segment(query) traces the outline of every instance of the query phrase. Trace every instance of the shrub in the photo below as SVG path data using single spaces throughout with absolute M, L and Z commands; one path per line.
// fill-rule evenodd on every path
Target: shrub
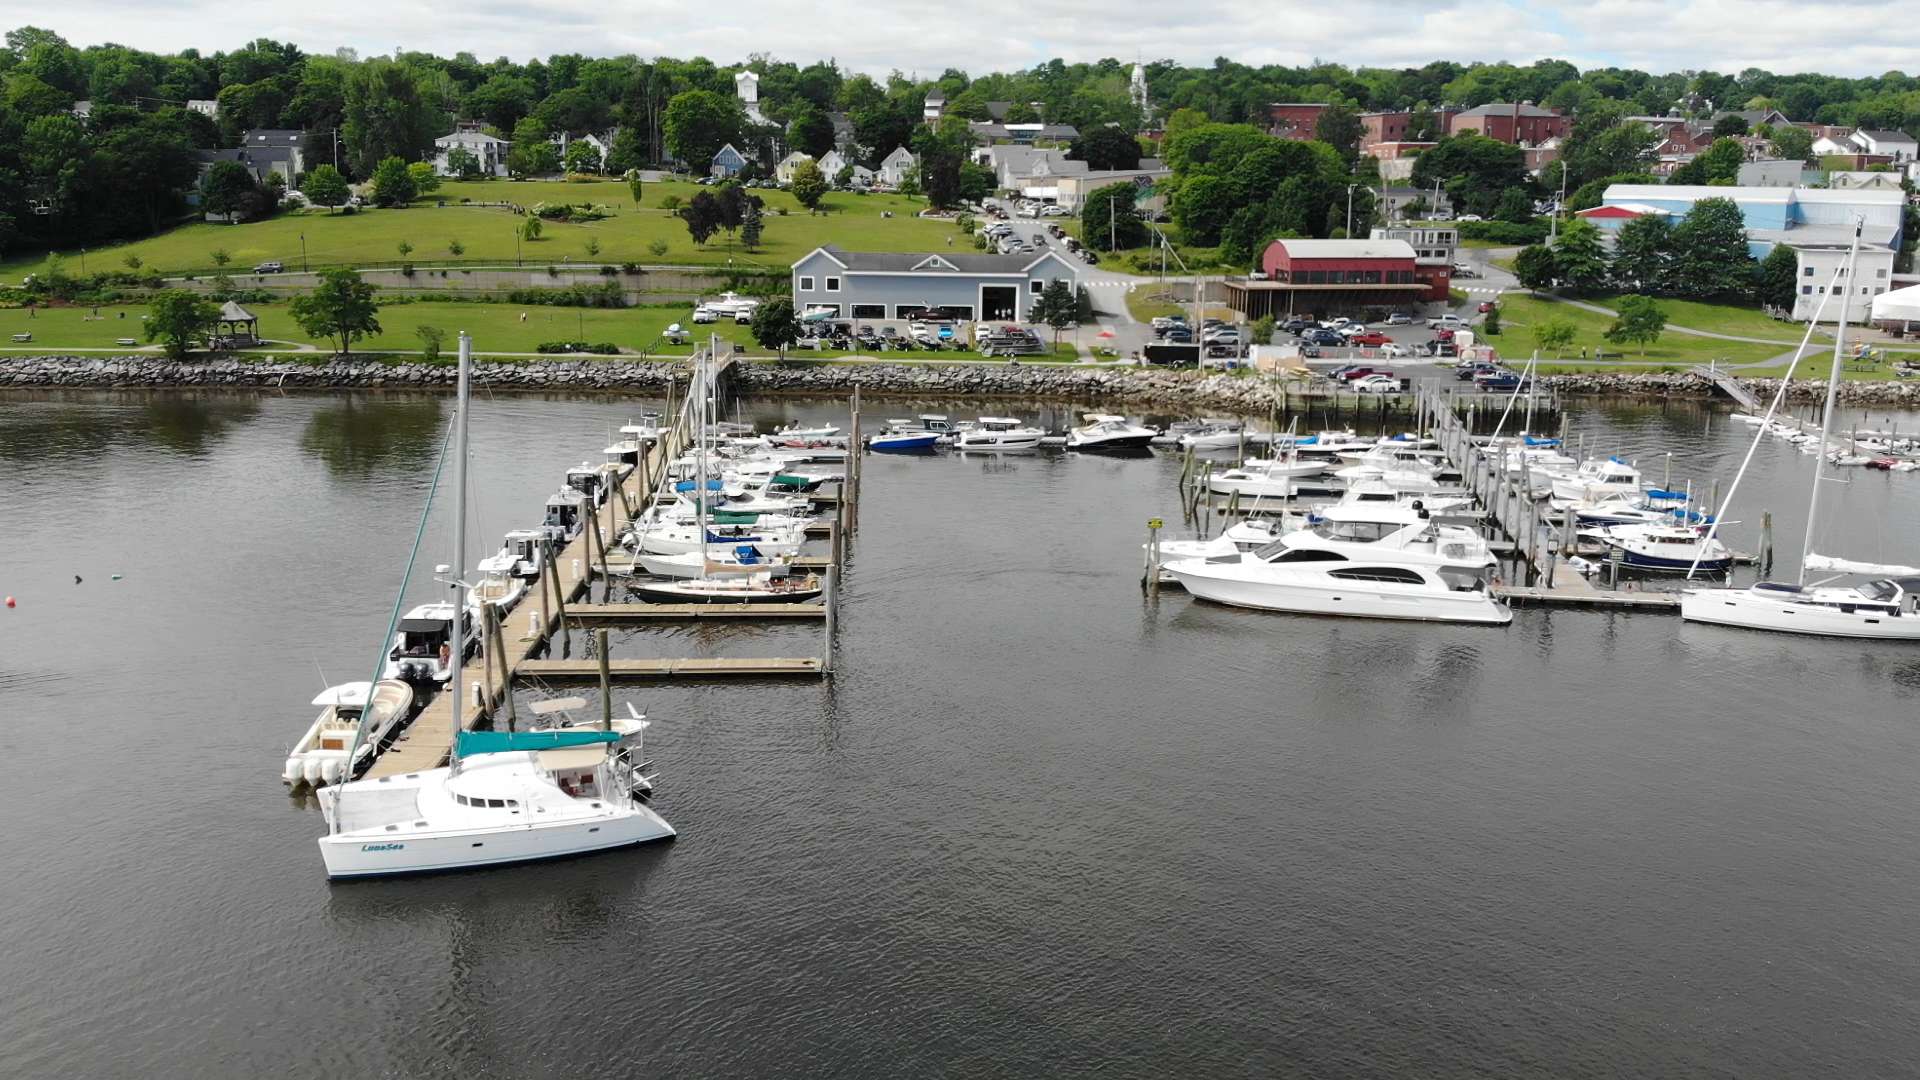
M 610 277 L 617 276 L 619 272 L 619 268 L 611 264 L 601 264 L 598 268 L 600 275 Z
M 620 271 L 629 274 L 637 274 L 643 272 L 638 262 L 626 261 L 620 264 Z
M 591 284 L 577 283 L 557 288 L 537 287 L 509 290 L 506 294 L 508 303 L 527 305 L 587 307 L 594 308 L 619 308 L 624 306 L 624 292 L 616 282 L 606 282 Z
M 403 264 L 400 270 L 402 275 L 409 278 L 413 277 L 415 273 L 415 269 L 413 264 L 409 262 Z
M 659 204 L 661 209 L 670 211 L 678 209 L 682 204 L 682 199 L 677 195 L 673 194 L 669 194 L 662 197 Z
M 535 351 L 541 354 L 556 354 L 583 353 L 605 355 L 617 355 L 621 348 L 615 343 L 589 343 L 582 341 L 551 341 L 539 343 Z
M 1544 242 L 1548 233 L 1548 224 L 1544 222 L 1521 224 L 1499 221 L 1457 222 L 1460 239 L 1465 240 L 1478 240 L 1511 245 L 1528 245 Z
M 659 239 L 655 239 L 649 243 L 648 248 L 649 253 L 658 258 L 664 257 L 669 251 L 669 246 L 666 241 Z

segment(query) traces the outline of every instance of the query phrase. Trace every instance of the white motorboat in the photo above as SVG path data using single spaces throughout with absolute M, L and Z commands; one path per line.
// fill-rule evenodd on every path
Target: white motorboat
M 1433 473 L 1381 468 L 1370 465 L 1350 465 L 1334 471 L 1333 475 L 1351 485 L 1363 482 L 1370 482 L 1386 486 L 1398 492 L 1425 494 L 1441 492 L 1441 485 Z
M 810 426 L 796 423 L 782 426 L 774 430 L 768 438 L 776 440 L 790 439 L 799 440 L 831 439 L 841 434 L 841 428 L 831 425 L 822 425 Z
M 1512 622 L 1511 610 L 1490 595 L 1484 572 L 1456 567 L 1347 559 L 1332 551 L 1289 547 L 1283 539 L 1253 552 L 1223 558 L 1176 560 L 1164 569 L 1191 594 L 1199 598 L 1233 606 L 1291 613 L 1499 625 Z
M 1269 476 L 1280 476 L 1296 478 L 1320 476 L 1329 472 L 1331 462 L 1327 459 L 1302 458 L 1290 454 L 1272 458 L 1249 457 L 1241 466 L 1244 470 L 1261 472 Z
M 742 316 L 751 316 L 760 304 L 759 300 L 749 297 L 743 297 L 733 291 L 724 291 L 718 299 L 702 301 L 701 306 L 719 315 L 738 319 Z
M 1807 586 L 1763 581 L 1745 589 L 1689 589 L 1682 595 L 1681 612 L 1684 620 L 1735 627 L 1834 637 L 1920 641 L 1920 577 L 1879 578 L 1854 587 Z
M 636 441 L 644 445 L 658 440 L 666 429 L 662 423 L 661 413 L 647 412 L 637 421 L 631 421 L 617 430 L 623 438 Z
M 1161 563 L 1186 558 L 1215 558 L 1253 550 L 1270 543 L 1288 530 L 1284 520 L 1253 518 L 1236 523 L 1214 538 L 1203 540 L 1160 540 Z
M 342 879 L 461 870 L 592 853 L 673 837 L 676 830 L 639 798 L 637 770 L 608 752 L 622 737 L 615 731 L 573 730 L 507 733 L 459 731 L 451 766 L 371 780 L 357 780 L 322 789 L 319 796 L 330 830 L 318 840 L 329 878 Z
M 1732 568 L 1734 559 L 1731 550 L 1705 529 L 1676 522 L 1655 522 L 1607 526 L 1593 531 L 1606 545 L 1610 552 L 1617 552 L 1625 566 L 1643 570 L 1687 573 L 1696 569 L 1712 573 L 1722 573 Z
M 1245 437 L 1243 424 L 1239 420 L 1210 418 L 1201 420 L 1198 427 L 1183 433 L 1178 437 L 1176 444 L 1179 448 L 1203 451 L 1237 448 L 1242 445 Z
M 944 436 L 940 433 L 928 430 L 908 420 L 894 419 L 888 421 L 883 430 L 868 437 L 867 446 L 869 450 L 881 452 L 914 452 L 935 450 Z
M 954 444 L 957 449 L 965 451 L 1003 451 L 1024 450 L 1038 448 L 1045 433 L 1042 429 L 1026 425 L 1017 418 L 979 416 L 975 426 L 956 432 Z
M 415 606 L 399 622 L 383 673 L 383 679 L 396 679 L 411 683 L 444 682 L 450 678 L 454 667 L 452 642 L 455 611 L 453 603 L 442 602 Z M 462 659 L 475 642 L 471 621 L 461 620 L 467 624 L 466 647 L 460 651 Z
M 1258 467 L 1236 468 L 1207 473 L 1205 482 L 1208 490 L 1218 494 L 1281 500 L 1287 500 L 1293 496 L 1296 476 L 1300 475 L 1294 467 L 1282 464 L 1274 467 Z
M 1088 413 L 1083 415 L 1087 423 L 1069 430 L 1065 443 L 1068 448 L 1087 451 L 1147 450 L 1156 434 L 1153 429 L 1136 425 L 1118 415 L 1098 413 Z
M 525 593 L 528 586 L 528 579 L 515 574 L 517 561 L 512 554 L 504 552 L 478 561 L 476 568 L 482 577 L 469 589 L 469 605 L 477 621 L 482 605 L 492 605 L 496 619 L 503 616 L 515 606 Z
M 1340 461 L 1348 463 L 1346 467 L 1360 466 L 1377 468 L 1383 471 L 1401 471 L 1436 475 L 1445 465 L 1443 452 L 1394 442 L 1384 442 L 1360 451 L 1342 451 L 1335 455 Z
M 818 575 L 810 574 L 803 578 L 790 575 L 776 576 L 767 572 L 740 576 L 709 576 L 638 583 L 632 589 L 649 601 L 671 603 L 796 603 L 817 599 L 825 591 Z
M 290 752 L 283 768 L 283 782 L 297 789 L 302 786 L 319 787 L 340 782 L 347 775 L 349 754 L 353 755 L 356 768 L 369 758 L 407 716 L 415 699 L 412 688 L 400 680 L 383 680 L 378 683 L 354 682 L 328 688 L 311 702 L 323 710 Z
M 579 465 L 566 469 L 564 485 L 585 495 L 589 506 L 596 508 L 604 504 L 610 493 L 610 486 L 607 476 L 601 467 L 588 462 L 583 462 Z
M 1591 501 L 1617 495 L 1637 496 L 1641 490 L 1642 475 L 1640 470 L 1615 456 L 1600 460 L 1590 460 L 1581 464 L 1572 473 L 1550 473 L 1552 497 L 1559 500 L 1574 501 Z
M 1687 494 L 1654 489 L 1643 493 L 1617 493 L 1590 500 L 1570 501 L 1555 500 L 1549 505 L 1560 513 L 1573 515 L 1576 525 L 1583 528 L 1603 527 L 1617 525 L 1686 522 L 1700 523 L 1708 520 L 1703 512 L 1689 508 Z
M 525 529 L 508 531 L 498 555 L 510 556 L 512 560 L 512 573 L 516 576 L 529 579 L 538 576 L 544 560 L 542 542 L 545 538 L 544 530 Z
M 1485 540 L 1470 528 L 1435 524 L 1428 509 L 1416 502 L 1406 505 L 1361 502 L 1324 508 L 1317 524 L 1285 534 L 1276 542 L 1289 549 L 1318 551 L 1337 555 L 1343 559 L 1468 568 L 1492 567 L 1498 562 Z
M 666 578 L 695 578 L 710 574 L 716 575 L 732 573 L 769 573 L 775 576 L 784 576 L 791 571 L 790 557 L 765 555 L 752 545 L 715 545 L 708 545 L 706 552 L 691 551 L 672 555 L 641 554 L 636 559 L 636 565 L 650 575 Z
M 1405 490 L 1376 477 L 1367 477 L 1351 481 L 1335 505 L 1343 506 L 1364 505 L 1395 505 L 1417 511 L 1423 508 L 1431 512 L 1444 512 L 1466 508 L 1471 505 L 1472 497 L 1466 494 L 1448 495 L 1434 492 Z
M 581 531 L 589 509 L 590 500 L 587 495 L 572 487 L 565 487 L 548 498 L 546 503 L 542 529 L 545 538 L 558 546 L 570 541 Z

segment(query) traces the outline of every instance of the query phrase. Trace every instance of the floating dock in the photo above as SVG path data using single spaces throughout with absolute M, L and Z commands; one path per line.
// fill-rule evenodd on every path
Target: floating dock
M 825 674 L 824 660 L 818 658 L 662 658 L 658 659 L 613 659 L 608 662 L 608 674 L 614 679 L 723 678 L 817 677 Z M 601 664 L 595 659 L 534 659 L 521 664 L 520 675 L 546 679 L 594 680 L 600 678 Z

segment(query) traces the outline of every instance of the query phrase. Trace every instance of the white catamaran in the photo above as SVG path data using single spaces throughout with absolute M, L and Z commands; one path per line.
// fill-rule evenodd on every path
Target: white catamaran
M 461 719 L 465 693 L 461 664 L 455 662 L 448 691 L 455 737 L 449 766 L 398 775 L 354 780 L 320 789 L 320 800 L 329 831 L 317 840 L 329 878 L 340 879 L 458 870 L 590 853 L 675 836 L 673 828 L 643 801 L 646 780 L 619 749 L 623 734 L 610 728 L 504 732 L 465 731 Z M 452 572 L 457 583 L 465 558 L 467 428 L 471 340 L 461 333 L 454 443 L 455 493 Z M 464 633 L 468 604 L 451 605 L 456 639 Z
M 1859 561 L 1825 556 L 1812 551 L 1819 519 L 1822 476 L 1832 431 L 1854 275 L 1862 227 L 1858 222 L 1847 262 L 1823 295 L 1841 293 L 1841 308 L 1829 378 L 1809 500 L 1808 518 L 1798 579 L 1792 583 L 1761 581 L 1746 589 L 1693 589 L 1683 594 L 1681 612 L 1684 620 L 1725 626 L 1824 636 L 1887 640 L 1920 641 L 1920 567 Z M 1780 405 L 1793 371 L 1790 366 L 1733 483 L 1736 491 L 1754 451 Z M 1872 580 L 1857 586 L 1833 586 L 1824 581 L 1807 584 L 1808 572 L 1869 576 Z M 1817 310 L 1794 361 L 1804 352 L 1820 314 Z

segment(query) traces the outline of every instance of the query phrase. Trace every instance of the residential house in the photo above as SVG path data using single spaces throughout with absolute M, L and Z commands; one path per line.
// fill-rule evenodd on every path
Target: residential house
M 1444 188 L 1417 188 L 1409 186 L 1389 185 L 1376 192 L 1376 208 L 1380 217 L 1390 222 L 1434 214 L 1451 214 L 1453 209 Z M 1421 205 L 1417 210 L 1413 205 L 1417 203 Z
M 984 145 L 1005 144 L 1066 143 L 1078 138 L 1079 131 L 1074 125 L 1039 122 L 1027 123 L 1005 123 L 993 121 L 969 121 L 969 130 L 976 142 Z
M 941 118 L 946 104 L 946 100 L 943 92 L 936 88 L 928 92 L 923 104 L 923 121 L 928 124 L 937 124 Z
M 903 319 L 918 310 L 935 309 L 962 320 L 1015 320 L 1024 317 L 1050 282 L 1060 280 L 1078 286 L 1078 268 L 1053 250 L 1030 254 L 998 255 L 953 252 L 931 253 L 875 253 L 846 251 L 833 245 L 815 249 L 792 265 L 793 306 L 803 313 L 826 311 L 835 317 L 862 320 Z
M 916 174 L 917 162 L 912 152 L 903 147 L 897 147 L 882 160 L 876 174 L 876 179 L 879 184 L 892 188 L 898 188 L 908 176 Z
M 1165 209 L 1165 196 L 1152 194 L 1152 190 L 1158 183 L 1171 177 L 1171 170 L 1158 159 L 1144 157 L 1134 170 L 1109 170 L 1089 171 L 1059 175 L 1053 179 L 1053 199 L 1058 205 L 1077 213 L 1093 191 L 1118 183 L 1132 183 L 1141 190 L 1135 198 L 1136 207 L 1144 213 L 1153 214 Z
M 1369 237 L 1374 240 L 1397 240 L 1407 242 L 1414 250 L 1417 273 L 1424 270 L 1430 274 L 1444 271 L 1450 280 L 1459 242 L 1458 228 L 1450 226 L 1404 224 L 1372 227 Z
M 213 99 L 191 99 L 186 102 L 187 109 L 217 120 L 219 111 L 217 100 Z
M 1315 138 L 1315 127 L 1320 116 L 1328 107 L 1328 103 L 1292 103 L 1271 103 L 1268 107 L 1268 134 L 1300 142 Z
M 1791 317 L 1804 320 L 1812 318 L 1832 278 L 1833 268 L 1842 263 L 1858 221 L 1862 231 L 1858 294 L 1853 294 L 1855 305 L 1889 288 L 1893 261 L 1902 243 L 1904 193 L 1899 191 L 1765 187 L 1615 184 L 1607 187 L 1601 206 L 1578 213 L 1611 235 L 1628 220 L 1648 214 L 1660 214 L 1677 223 L 1694 204 L 1703 199 L 1730 199 L 1742 210 L 1750 254 L 1761 259 L 1782 243 L 1795 250 L 1802 286 Z M 1821 319 L 1838 319 L 1838 305 L 1828 304 Z
M 1817 135 L 1811 145 L 1811 152 L 1818 157 L 1852 154 L 1856 152 L 1858 146 L 1852 141 L 1853 131 L 1842 129 L 1838 131 L 1830 131 Z
M 1731 116 L 1745 120 L 1748 132 L 1753 132 L 1763 125 L 1772 128 L 1792 126 L 1792 122 L 1777 109 L 1750 109 L 1748 110 L 1723 110 L 1714 113 L 1706 125 L 1709 131 L 1723 118 Z
M 85 120 L 90 118 L 93 105 L 92 101 L 88 99 L 74 101 L 69 110 L 70 115 L 77 119 Z
M 838 173 L 849 164 L 848 159 L 837 149 L 828 152 L 819 159 L 818 164 L 824 176 L 829 183 L 833 182 Z
M 1858 153 L 1886 157 L 1895 165 L 1915 160 L 1920 154 L 1920 141 L 1905 132 L 1867 129 L 1859 129 L 1852 134 L 1851 141 Z
M 1065 151 L 1017 145 L 1001 145 L 988 148 L 982 155 L 984 162 L 995 172 L 997 189 L 1044 201 L 1057 201 L 1059 197 L 1059 177 L 1086 174 L 1089 170 L 1087 163 L 1067 158 Z
M 779 161 L 775 167 L 774 173 L 776 181 L 782 184 L 791 184 L 794 171 L 800 164 L 815 161 L 812 156 L 800 151 L 794 151 Z
M 1555 110 L 1540 107 L 1528 102 L 1513 103 L 1491 103 L 1467 110 L 1452 117 L 1448 133 L 1455 135 L 1469 132 L 1508 143 L 1523 145 L 1538 145 L 1552 138 L 1567 136 L 1571 125 L 1569 118 Z
M 306 157 L 307 132 L 291 129 L 256 129 L 245 132 L 238 148 L 199 151 L 202 172 L 219 160 L 235 161 L 245 166 L 257 182 L 265 183 L 270 175 L 278 174 L 288 189 L 295 188 L 297 179 L 309 169 Z
M 1736 187 L 1795 187 L 1801 183 L 1804 164 L 1796 160 L 1772 159 L 1762 159 L 1745 162 L 1739 166 L 1736 177 Z
M 508 176 L 507 156 L 512 143 L 484 132 L 478 122 L 460 122 L 453 133 L 436 138 L 432 163 L 437 174 L 445 176 L 455 175 L 455 171 L 448 163 L 449 154 L 456 148 L 463 148 L 477 160 L 481 175 L 500 177 Z
M 709 174 L 715 177 L 731 177 L 740 173 L 748 163 L 747 158 L 729 142 L 715 153 L 710 163 Z
M 1827 174 L 1827 186 L 1831 189 L 1878 190 L 1902 191 L 1902 173 L 1890 171 L 1832 171 Z
M 558 132 L 550 136 L 550 141 L 557 147 L 561 161 L 564 165 L 569 149 L 576 143 L 585 143 L 592 149 L 594 156 L 594 167 L 598 170 L 604 170 L 618 129 L 613 128 L 601 133 L 587 133 L 576 135 L 569 132 Z

